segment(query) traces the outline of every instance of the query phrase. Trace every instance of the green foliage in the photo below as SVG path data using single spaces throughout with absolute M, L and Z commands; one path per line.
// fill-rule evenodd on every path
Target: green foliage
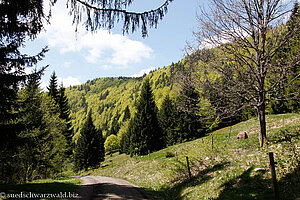
M 130 119 L 131 115 L 128 105 L 125 107 L 124 114 L 122 122 L 123 120 L 123 122 Z
M 287 72 L 287 76 L 282 85 L 278 91 L 276 95 L 277 99 L 276 100 L 272 100 L 268 106 L 267 112 L 273 114 L 286 113 L 293 112 L 297 113 L 300 109 L 299 97 L 300 79 L 295 77 L 299 76 L 300 72 L 300 66 L 298 62 L 299 58 L 300 44 L 300 12 L 299 5 L 296 1 L 294 7 L 289 20 L 287 23 L 287 27 L 286 31 L 292 35 L 292 38 L 284 45 L 280 49 L 273 58 L 273 63 L 279 63 L 284 66 L 289 65 L 289 71 Z M 271 79 L 270 82 L 275 82 L 276 80 Z
M 43 23 L 46 17 L 42 8 L 43 7 L 42 0 L 33 1 L 29 0 L 20 1 L 10 0 L 0 1 L 0 86 L 0 137 L 3 142 L 0 146 L 0 161 L 2 164 L 0 167 L 0 179 L 4 181 L 10 181 L 15 178 L 18 180 L 23 179 L 19 174 L 15 173 L 16 167 L 16 162 L 15 158 L 17 149 L 22 143 L 17 137 L 24 128 L 22 125 L 17 122 L 19 116 L 18 103 L 18 92 L 27 78 L 25 71 L 25 67 L 31 67 L 37 64 L 45 55 L 47 48 L 42 49 L 41 52 L 34 56 L 23 54 L 19 49 L 23 47 L 26 40 L 35 38 L 39 32 L 43 29 Z M 37 73 L 42 74 L 45 68 L 43 68 Z
M 48 91 L 48 95 L 52 97 L 55 101 L 57 104 L 59 100 L 59 93 L 58 88 L 57 77 L 55 73 L 55 71 L 53 71 L 52 75 L 50 77 L 49 86 L 47 87 Z
M 153 151 L 163 148 L 163 136 L 159 127 L 157 116 L 157 109 L 151 87 L 149 79 L 145 79 L 141 91 L 140 97 L 137 103 L 136 108 L 137 111 L 134 116 L 129 125 L 128 132 L 130 139 L 130 153 L 133 154 L 134 152 L 140 155 L 144 155 L 148 153 L 148 150 Z
M 58 107 L 59 109 L 57 112 L 59 113 L 59 117 L 63 120 L 64 120 L 66 125 L 63 134 L 67 142 L 67 148 L 66 153 L 69 157 L 72 153 L 72 140 L 73 134 L 71 121 L 70 116 L 70 110 L 68 102 L 68 99 L 65 94 L 65 89 L 61 83 L 59 90 L 58 88 L 57 79 L 55 72 L 53 72 L 50 78 L 49 86 L 47 87 L 48 91 L 48 94 L 52 99 Z
M 120 143 L 118 137 L 115 135 L 111 135 L 107 137 L 105 142 L 104 144 L 105 152 L 110 154 L 115 152 L 118 151 L 119 151 L 120 147 Z
M 184 131 L 179 129 L 179 124 L 180 120 L 179 117 L 179 113 L 176 108 L 173 102 L 167 94 L 166 96 L 162 103 L 161 107 L 159 111 L 159 123 L 163 133 L 165 145 L 169 146 L 182 142 L 185 138 L 181 138 L 181 131 Z
M 117 137 L 118 135 L 118 139 L 120 144 L 120 152 L 123 153 L 130 154 L 130 137 L 128 131 L 129 124 L 133 122 L 129 121 L 125 121 L 121 127 L 119 131 Z
M 23 125 L 23 130 L 18 135 L 18 140 L 22 144 L 18 146 L 13 159 L 18 161 L 9 165 L 11 169 L 3 169 L 10 177 L 11 181 L 24 181 L 31 180 L 34 176 L 38 175 L 45 178 L 60 171 L 64 162 L 64 158 L 66 146 L 66 142 L 62 132 L 65 128 L 65 122 L 59 118 L 58 108 L 53 100 L 46 95 L 40 93 L 39 84 L 39 76 L 36 74 L 32 74 L 29 79 L 25 89 L 24 89 L 19 93 L 20 111 L 18 123 Z
M 163 99 L 167 93 L 172 97 L 175 95 L 175 88 L 172 81 L 172 77 L 170 73 L 170 68 L 167 67 L 162 69 L 150 72 L 146 77 L 131 78 L 129 77 L 105 78 L 98 78 L 82 85 L 70 87 L 66 89 L 66 95 L 68 98 L 70 106 L 70 116 L 74 130 L 75 140 L 77 139 L 83 122 L 88 110 L 92 109 L 94 118 L 95 126 L 99 129 L 103 130 L 104 135 L 117 134 L 118 131 L 114 130 L 113 124 L 117 121 L 120 128 L 124 122 L 131 116 L 132 117 L 136 111 L 135 103 L 136 103 L 139 96 L 143 79 L 151 77 L 150 79 L 157 106 L 160 107 Z M 155 82 L 163 81 L 160 75 L 165 72 L 164 78 L 168 77 L 165 86 L 160 85 L 154 86 Z M 85 85 L 89 85 L 90 90 L 84 90 Z
M 70 109 L 68 99 L 66 96 L 65 91 L 65 89 L 62 84 L 61 85 L 58 92 L 58 99 L 59 115 L 60 118 L 65 121 L 66 127 L 63 133 L 64 136 L 67 142 L 68 147 L 66 152 L 69 157 L 72 153 L 73 147 L 73 132 L 72 125 L 70 117 Z
M 98 131 L 95 127 L 92 120 L 92 115 L 91 111 L 90 111 L 80 133 L 80 137 L 78 138 L 77 143 L 75 149 L 74 156 L 75 170 L 77 171 L 82 170 L 86 170 L 90 167 L 94 168 L 100 165 L 100 164 L 104 159 L 105 152 L 104 151 L 104 144 L 103 137 L 101 131 Z
M 44 48 L 38 55 L 34 56 L 25 55 L 20 52 L 19 48 L 23 46 L 28 37 L 33 39 L 43 28 L 43 21 L 45 18 L 42 7 L 42 0 L 33 1 L 27 0 L 22 1 L 8 0 L 6 1 L 0 1 L 0 8 L 1 12 L 0 15 L 0 126 L 7 120 L 14 119 L 15 115 L 11 114 L 16 99 L 20 84 L 26 80 L 25 67 L 30 67 L 34 65 L 43 58 L 48 49 Z M 1 126 L 1 130 L 6 127 Z

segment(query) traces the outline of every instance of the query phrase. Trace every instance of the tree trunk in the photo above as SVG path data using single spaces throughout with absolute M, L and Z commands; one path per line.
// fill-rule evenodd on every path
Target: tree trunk
M 266 132 L 266 127 L 265 110 L 265 105 L 263 102 L 262 105 L 257 108 L 259 124 L 259 139 L 260 147 L 263 147 L 264 141 L 265 140 L 267 139 Z

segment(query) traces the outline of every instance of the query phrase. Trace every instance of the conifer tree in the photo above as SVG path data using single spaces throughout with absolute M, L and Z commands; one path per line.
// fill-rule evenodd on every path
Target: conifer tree
M 0 179 L 9 177 L 9 174 L 5 172 L 6 169 L 10 169 L 11 158 L 15 155 L 16 147 L 20 145 L 17 139 L 17 135 L 24 128 L 15 122 L 18 117 L 17 100 L 17 95 L 21 85 L 26 81 L 27 77 L 25 73 L 25 67 L 31 67 L 43 58 L 48 49 L 46 48 L 42 49 L 40 53 L 34 56 L 23 54 L 19 49 L 28 38 L 33 39 L 43 28 L 42 22 L 45 18 L 40 1 L 35 1 L 25 0 L 21 1 L 11 0 L 0 1 L 0 137 L 3 142 L 0 146 L 0 162 L 4 164 L 0 166 Z
M 86 121 L 83 126 L 80 133 L 80 137 L 78 138 L 77 143 L 75 149 L 74 159 L 75 165 L 75 169 L 76 171 L 83 170 L 88 170 L 89 167 L 95 168 L 96 167 L 104 160 L 105 153 L 104 148 L 104 143 L 102 133 L 96 129 L 92 121 L 91 110 L 88 114 Z
M 67 152 L 66 153 L 67 155 L 71 155 L 72 153 L 73 142 L 72 140 L 73 136 L 73 132 L 72 125 L 70 117 L 70 109 L 68 101 L 68 99 L 65 93 L 65 89 L 63 86 L 63 84 L 62 83 L 59 89 L 58 102 L 58 103 L 60 114 L 59 112 L 59 117 L 64 120 L 65 120 L 66 126 L 66 130 L 64 131 L 64 135 L 66 139 L 68 146 Z
M 165 144 L 168 146 L 175 144 L 180 141 L 179 131 L 178 126 L 179 128 L 179 122 L 178 120 L 179 114 L 173 102 L 167 94 L 162 103 L 162 105 L 158 115 L 159 117 L 160 126 L 163 132 L 164 140 Z
M 187 73 L 185 79 L 184 77 L 181 83 L 181 89 L 179 92 L 179 97 L 177 101 L 177 105 L 179 112 L 179 120 L 178 127 L 179 125 L 180 134 L 179 141 L 182 142 L 193 139 L 198 138 L 204 135 L 205 130 L 204 125 L 200 123 L 202 121 L 198 115 L 199 110 L 198 109 L 199 100 L 200 96 L 196 89 L 194 84 L 191 84 L 191 80 L 189 72 L 185 72 L 183 73 Z
M 59 115 L 60 118 L 64 120 L 66 124 L 66 128 L 63 133 L 63 134 L 66 139 L 68 146 L 66 153 L 69 157 L 72 153 L 72 140 L 73 134 L 71 120 L 69 114 L 70 116 L 70 109 L 68 104 L 68 100 L 65 94 L 65 89 L 62 83 L 58 89 L 57 77 L 55 71 L 54 70 L 50 78 L 49 85 L 47 88 L 48 90 L 48 94 L 55 102 L 59 109 L 58 111 Z
M 163 137 L 159 125 L 157 115 L 157 109 L 151 87 L 149 79 L 146 78 L 144 82 L 142 87 L 140 96 L 136 106 L 137 111 L 129 126 L 128 133 L 130 136 L 130 153 L 133 154 L 134 152 L 140 155 L 148 154 L 148 150 L 153 151 L 163 148 Z
M 124 113 L 123 122 L 129 119 L 130 119 L 131 114 L 129 108 L 128 104 L 124 110 Z
M 49 86 L 47 87 L 49 94 L 48 92 L 49 96 L 50 96 L 54 99 L 57 104 L 59 100 L 59 93 L 58 88 L 57 77 L 55 73 L 55 72 L 54 70 L 50 78 Z
M 44 176 L 45 178 L 49 176 L 50 173 L 54 173 L 61 170 L 63 162 L 63 158 L 66 146 L 66 141 L 62 134 L 62 133 L 65 128 L 65 122 L 59 118 L 58 112 L 58 108 L 54 101 L 46 95 L 42 94 L 39 85 L 40 76 L 34 72 L 29 78 L 25 89 L 21 91 L 19 95 L 20 109 L 20 113 L 19 118 L 20 124 L 23 124 L 23 131 L 18 135 L 19 139 L 23 144 L 18 147 L 18 152 L 17 156 L 19 161 L 16 167 L 20 173 L 23 173 L 24 181 L 26 181 L 34 175 L 34 172 Z
M 118 110 L 115 116 L 114 116 L 112 121 L 110 129 L 108 130 L 106 135 L 107 137 L 113 134 L 113 135 L 117 135 L 118 132 L 120 128 L 120 125 L 118 121 L 119 115 Z

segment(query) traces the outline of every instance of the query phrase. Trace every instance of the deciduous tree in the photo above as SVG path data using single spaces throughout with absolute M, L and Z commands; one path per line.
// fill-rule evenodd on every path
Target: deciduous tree
M 289 31 L 284 24 L 286 15 L 290 10 L 285 6 L 283 1 L 277 0 L 268 0 L 264 1 L 250 0 L 212 0 L 209 12 L 207 12 L 203 9 L 199 17 L 200 31 L 195 34 L 198 40 L 201 41 L 200 46 L 206 48 L 216 48 L 217 56 L 213 62 L 207 63 L 203 63 L 199 69 L 197 82 L 201 84 L 201 88 L 208 88 L 214 91 L 228 100 L 232 106 L 230 112 L 235 113 L 247 107 L 252 107 L 256 109 L 259 122 L 259 136 L 260 146 L 263 146 L 264 141 L 267 137 L 266 132 L 266 121 L 265 117 L 266 105 L 274 95 L 278 89 L 287 79 L 287 75 L 293 65 L 299 63 L 299 52 L 292 62 L 284 63 L 282 58 L 278 58 L 274 63 L 273 59 L 276 54 L 292 37 L 299 28 L 299 26 L 295 26 Z M 295 74 L 294 79 L 299 78 L 299 74 Z M 229 115 L 231 113 L 225 112 Z

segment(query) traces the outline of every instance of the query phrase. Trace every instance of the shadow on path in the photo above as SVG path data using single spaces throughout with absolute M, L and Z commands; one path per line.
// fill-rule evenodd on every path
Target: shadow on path
M 143 189 L 139 188 L 128 182 L 123 180 L 105 177 L 83 177 L 84 185 L 81 186 L 78 192 L 80 196 L 76 199 L 95 200 L 131 200 L 141 200 L 152 199 Z

